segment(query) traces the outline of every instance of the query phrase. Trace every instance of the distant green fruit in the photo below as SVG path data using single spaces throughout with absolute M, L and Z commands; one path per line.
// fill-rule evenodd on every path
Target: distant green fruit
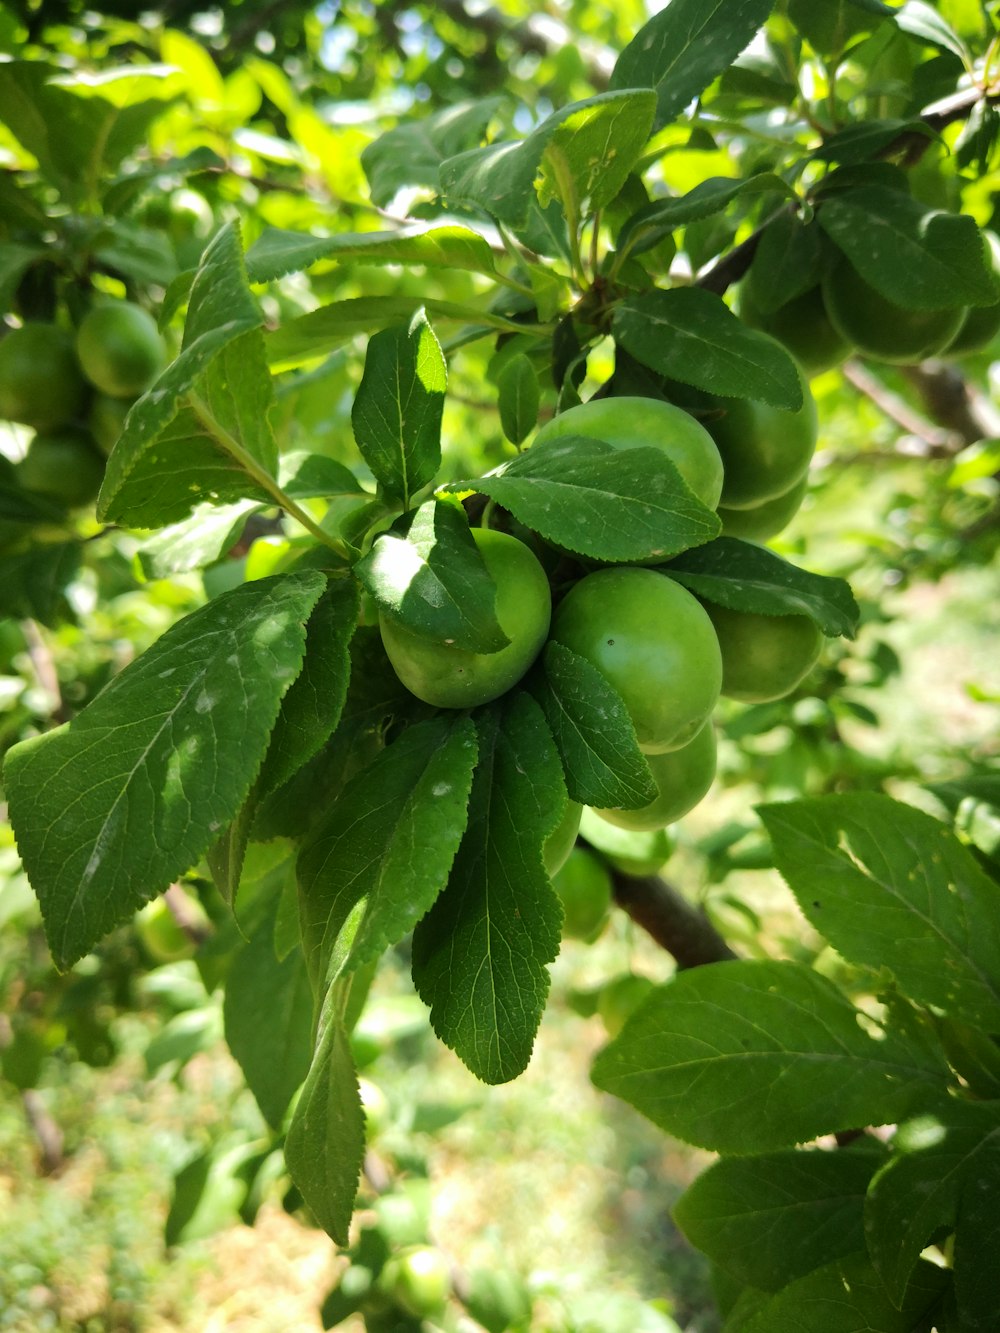
M 113 397 L 133 398 L 145 392 L 164 369 L 167 359 L 166 347 L 155 320 L 145 309 L 129 302 L 118 301 L 95 305 L 83 319 L 77 332 L 76 351 L 84 373 L 94 386 Z
M 448 1297 L 451 1285 L 449 1264 L 444 1254 L 433 1246 L 423 1245 L 409 1247 L 390 1258 L 380 1274 L 379 1286 L 402 1310 L 418 1319 L 428 1318 L 440 1313 Z
M 365 1078 L 360 1078 L 358 1082 L 359 1094 L 365 1119 L 366 1137 L 370 1140 L 384 1131 L 388 1126 L 390 1119 L 390 1109 L 388 1100 L 384 1092 L 375 1084 Z
M 87 420 L 88 426 L 97 445 L 105 455 L 110 454 L 122 431 L 124 423 L 132 404 L 135 400 L 131 398 L 116 398 L 98 391 L 93 398 Z
M 622 828 L 643 832 L 665 827 L 685 815 L 703 799 L 711 786 L 716 771 L 716 738 L 714 728 L 710 720 L 686 746 L 663 754 L 647 756 L 647 761 L 658 789 L 658 796 L 647 805 L 636 809 L 607 809 L 596 811 L 607 821 Z
M 581 819 L 580 835 L 597 850 L 612 869 L 633 877 L 643 877 L 657 874 L 670 858 L 674 850 L 674 842 L 669 832 L 662 828 L 649 832 L 637 832 L 612 825 L 594 810 L 585 807 Z
M 196 950 L 196 944 L 189 934 L 181 928 L 164 899 L 158 896 L 137 913 L 135 920 L 136 929 L 144 948 L 154 962 L 159 964 L 177 961 L 192 957 Z
M 655 988 L 655 983 L 649 978 L 631 973 L 627 973 L 614 978 L 603 987 L 598 998 L 597 1011 L 610 1038 L 614 1038 L 619 1034 L 627 1021 Z
M 74 426 L 64 426 L 34 436 L 23 459 L 17 469 L 18 480 L 23 487 L 69 508 L 76 508 L 90 504 L 97 496 L 103 479 L 105 463 L 88 433 Z
M 819 284 L 772 311 L 765 311 L 755 304 L 747 283 L 741 285 L 738 309 L 739 316 L 748 326 L 773 336 L 789 350 L 809 377 L 823 373 L 841 364 L 852 351 L 851 344 L 836 330 L 828 317 Z
M 512 1328 L 527 1329 L 532 1316 L 532 1301 L 530 1293 L 523 1279 L 511 1270 L 477 1268 L 468 1273 L 462 1299 L 471 1316 L 490 1333 L 503 1333 Z
M 78 418 L 84 410 L 87 389 L 74 353 L 72 335 L 49 323 L 29 323 L 0 339 L 0 419 L 22 423 L 44 432 Z
M 601 934 L 609 918 L 612 900 L 612 883 L 607 869 L 595 855 L 582 847 L 574 847 L 565 865 L 553 878 L 552 883 L 562 902 L 564 916 L 562 936 L 591 943 Z
M 824 636 L 812 619 L 804 615 L 767 615 L 736 611 L 707 603 L 706 607 L 716 631 L 722 653 L 723 665 L 722 694 L 747 703 L 768 702 L 782 698 L 791 692 L 815 665 L 824 642 Z

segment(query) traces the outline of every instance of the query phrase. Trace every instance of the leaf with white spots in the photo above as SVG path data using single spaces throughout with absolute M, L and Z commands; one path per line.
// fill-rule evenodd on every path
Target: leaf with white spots
M 734 538 L 722 537 L 707 545 L 679 556 L 664 571 L 702 599 L 732 610 L 768 615 L 806 615 L 828 636 L 854 637 L 860 613 L 849 584 L 844 580 L 804 570 L 761 546 Z
M 774 844 L 776 865 L 794 892 L 806 917 L 848 961 L 875 969 L 888 968 L 904 993 L 920 1003 L 932 1005 L 994 1033 L 1000 1033 L 1000 889 L 946 826 L 925 813 L 878 793 L 851 793 L 760 807 L 760 813 Z
M 174 626 L 140 657 L 124 669 L 71 723 L 12 748 L 3 769 L 11 818 L 24 866 L 41 904 L 49 944 L 57 966 L 68 968 L 110 931 L 190 868 L 236 815 L 262 762 L 283 696 L 300 671 L 306 640 L 306 623 L 327 582 L 317 570 L 254 581 L 222 595 Z
M 604 442 L 567 435 L 527 451 L 482 478 L 452 482 L 441 490 L 458 492 L 474 490 L 490 496 L 545 539 L 572 552 L 597 560 L 653 563 L 711 540 L 721 528 L 717 516 L 694 496 L 671 461 L 657 448 L 616 449 Z

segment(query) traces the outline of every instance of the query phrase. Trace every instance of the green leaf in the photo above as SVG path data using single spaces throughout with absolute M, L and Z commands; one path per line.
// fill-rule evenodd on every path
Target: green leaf
M 658 94 L 656 126 L 660 127 L 674 120 L 689 103 L 732 64 L 770 14 L 774 0 L 674 0 L 648 21 L 620 54 L 612 74 L 611 88 L 655 87 Z
M 298 862 L 303 948 L 314 985 L 320 994 L 331 977 L 331 962 L 345 973 L 379 956 L 383 950 L 406 935 L 430 907 L 446 881 L 466 823 L 466 810 L 476 752 L 474 728 L 467 718 L 442 716 L 409 728 L 346 784 L 324 820 L 303 845 Z M 335 952 L 346 922 L 359 912 L 348 958 Z
M 870 1140 L 847 1151 L 789 1150 L 759 1156 L 723 1158 L 701 1174 L 675 1205 L 673 1217 L 691 1242 L 724 1270 L 749 1286 L 772 1292 L 832 1260 L 865 1249 L 863 1213 L 866 1190 L 873 1174 L 885 1157 L 882 1146 Z
M 237 228 L 228 225 L 217 234 L 204 254 L 193 285 L 181 353 L 130 411 L 123 431 L 109 459 L 98 506 L 100 518 L 144 527 L 160 526 L 184 519 L 198 502 L 225 503 L 248 497 L 265 503 L 271 497 L 254 476 L 275 474 L 278 450 L 267 417 L 274 395 L 264 357 L 260 315 L 247 287 Z
M 959 1202 L 953 1255 L 956 1302 L 963 1329 L 974 1329 L 987 1333 L 996 1320 L 996 1274 L 1000 1269 L 1000 1218 L 996 1203 L 1000 1195 L 1000 1154 L 995 1147 L 981 1162 L 976 1179 L 967 1180 Z
M 657 290 L 626 298 L 616 308 L 613 321 L 615 339 L 637 360 L 661 374 L 713 393 L 764 402 L 793 412 L 802 406 L 802 393 L 797 369 L 789 354 L 773 340 L 745 327 L 717 295 L 696 287 L 678 288 L 667 291 Z
M 490 275 L 496 273 L 493 255 L 488 241 L 470 228 L 456 225 L 431 227 L 418 224 L 393 231 L 350 233 L 339 233 L 325 237 L 267 227 L 246 255 L 246 260 L 250 282 L 266 282 L 293 272 L 305 270 L 321 260 L 353 260 L 377 264 L 397 264 L 472 271 Z
M 93 251 L 99 262 L 100 267 L 120 275 L 127 280 L 143 286 L 155 284 L 166 288 L 177 275 L 177 264 L 174 250 L 169 240 L 163 233 L 144 228 L 126 220 L 116 219 L 109 222 L 93 243 Z
M 709 177 L 682 196 L 656 200 L 641 208 L 626 221 L 617 238 L 617 251 L 637 255 L 652 249 L 675 230 L 691 222 L 711 217 L 725 210 L 732 201 L 741 195 L 777 191 L 792 199 L 796 198 L 794 190 L 778 176 L 769 172 L 762 172 L 747 179 L 737 180 L 725 177 Z
M 29 268 L 46 253 L 44 247 L 14 242 L 4 241 L 0 246 L 0 309 L 11 309 L 15 292 L 22 278 Z
M 921 1263 L 904 1308 L 900 1311 L 892 1306 L 878 1277 L 864 1253 L 848 1256 L 815 1271 L 784 1288 L 741 1327 L 740 1333 L 821 1333 L 910 1333 L 930 1327 L 924 1318 L 935 1308 L 949 1282 L 948 1272 L 928 1262 Z
M 493 498 L 524 523 L 558 546 L 595 559 L 620 562 L 664 560 L 685 549 L 709 541 L 720 530 L 718 517 L 695 497 L 662 451 L 651 447 L 618 450 L 602 441 L 566 436 L 527 451 L 481 478 L 452 482 L 440 489 L 445 492 L 478 491 Z
M 553 197 L 559 199 L 567 218 L 579 219 L 607 206 L 616 198 L 632 171 L 651 132 L 656 104 L 655 94 L 632 90 L 599 100 L 595 99 L 576 108 L 568 107 L 569 114 L 557 113 L 559 121 L 546 139 L 534 185 L 540 206 L 545 209 Z
M 587 199 L 593 209 L 614 198 L 630 173 L 645 142 L 652 121 L 653 99 L 643 90 L 606 92 L 559 109 L 520 142 L 501 142 L 463 152 L 443 162 L 440 169 L 441 192 L 447 200 L 477 208 L 516 229 L 526 226 L 537 197 L 544 207 L 552 195 L 552 172 L 560 179 L 560 197 L 567 192 L 580 206 Z
M 516 334 L 531 332 L 531 327 L 490 311 L 458 303 L 405 296 L 382 296 L 353 298 L 331 303 L 285 323 L 267 335 L 267 357 L 273 369 L 287 369 L 324 356 L 356 337 L 404 320 L 409 321 L 421 310 L 438 322 L 449 321 Z
M 361 155 L 361 163 L 369 182 L 372 201 L 378 207 L 388 207 L 400 189 L 407 186 L 420 186 L 437 193 L 440 167 L 445 159 L 472 148 L 480 142 L 502 99 L 497 96 L 470 102 L 460 102 L 427 116 L 396 126 L 365 147 Z
M 493 653 L 511 642 L 500 626 L 495 613 L 496 589 L 472 535 L 463 509 L 452 502 L 431 500 L 418 507 L 405 536 L 389 532 L 377 538 L 369 554 L 355 565 L 355 573 L 380 606 L 414 634 L 476 653 Z
M 3 578 L 0 582 L 0 617 L 37 619 L 43 624 L 54 626 L 74 616 L 66 596 L 67 587 L 72 583 L 80 569 L 82 549 L 81 543 L 75 540 L 34 546 L 19 554 L 3 554 Z
M 818 284 L 822 276 L 823 242 L 821 229 L 814 224 L 804 224 L 790 211 L 782 210 L 765 227 L 754 255 L 748 279 L 753 304 L 764 313 L 775 310 Z
M 944 1094 L 946 1069 L 933 1062 L 927 1051 L 887 1031 L 876 1041 L 861 1028 L 856 1010 L 832 983 L 799 963 L 769 961 L 712 963 L 677 975 L 671 983 L 657 989 L 629 1019 L 620 1035 L 596 1057 L 592 1075 L 597 1087 L 621 1097 L 662 1128 L 685 1141 L 719 1152 L 763 1152 L 861 1125 L 894 1123 L 911 1109 Z
M 171 628 L 160 640 L 121 672 L 71 724 L 13 747 L 7 757 L 4 778 L 20 854 L 42 907 L 49 942 L 57 967 L 68 968 L 110 931 L 189 868 L 236 815 L 262 760 L 282 697 L 300 669 L 305 643 L 305 621 L 326 585 L 321 573 L 311 571 L 250 583 L 221 596 Z
M 564 645 L 551 640 L 544 650 L 542 666 L 531 678 L 530 687 L 544 713 L 563 763 L 568 794 L 572 800 L 597 808 L 638 808 L 654 800 L 658 790 L 636 740 L 635 730 L 622 698 L 598 669 Z
M 934 138 L 934 131 L 927 122 L 916 119 L 885 118 L 852 124 L 826 139 L 812 155 L 816 160 L 838 162 L 846 165 L 869 163 L 904 135 L 923 134 L 929 142 Z
M 891 1158 L 874 1177 L 867 1195 L 864 1213 L 868 1247 L 873 1262 L 893 1303 L 902 1306 L 909 1281 L 920 1254 L 940 1228 L 953 1229 L 960 1197 L 967 1182 L 979 1184 L 986 1160 L 997 1157 L 1000 1146 L 1000 1103 L 951 1101 L 937 1111 L 901 1125 L 893 1139 Z M 991 1211 L 995 1211 L 995 1198 L 991 1200 Z
M 498 403 L 502 428 L 506 437 L 516 445 L 520 445 L 537 424 L 540 399 L 540 390 L 537 373 L 530 359 L 524 353 L 518 353 L 505 364 L 498 378 Z
M 990 879 L 948 828 L 927 814 L 877 793 L 852 793 L 761 807 L 759 811 L 774 844 L 776 863 L 809 920 L 849 961 L 876 969 L 889 968 L 904 993 L 919 1003 L 933 1005 L 995 1033 L 1000 1032 L 1000 887 Z
M 297 1102 L 285 1144 L 285 1158 L 290 1174 L 318 1223 L 339 1246 L 348 1245 L 348 1232 L 364 1154 L 365 1124 L 349 1038 L 343 1023 L 330 1014 L 323 1029 L 300 1098 Z
M 199 505 L 187 519 L 169 526 L 140 544 L 136 551 L 135 559 L 145 578 L 151 580 L 165 578 L 205 567 L 220 560 L 238 541 L 249 517 L 263 508 L 260 503 L 252 500 L 240 500 L 228 505 Z
M 905 193 L 880 186 L 866 186 L 825 198 L 816 210 L 819 223 L 868 284 L 897 305 L 907 309 L 945 309 L 963 305 L 990 305 L 1000 300 L 1000 287 L 989 263 L 987 246 L 971 216 L 932 209 Z
M 808 616 L 828 636 L 854 637 L 860 613 L 849 585 L 843 579 L 818 575 L 802 569 L 763 547 L 734 538 L 720 537 L 711 543 L 678 556 L 665 571 L 699 597 L 730 609 L 768 615 L 800 614 Z
M 301 671 L 283 699 L 255 790 L 255 800 L 279 788 L 315 754 L 333 733 L 339 721 L 346 697 L 350 672 L 349 644 L 357 626 L 359 603 L 357 584 L 350 577 L 333 580 L 314 608 L 306 628 L 306 647 Z
M 329 499 L 340 496 L 367 495 L 360 483 L 348 467 L 332 458 L 305 450 L 297 450 L 281 454 L 278 474 L 279 486 L 289 496 L 296 499 L 323 498 Z
M 268 1125 L 278 1130 L 292 1098 L 309 1071 L 312 1052 L 312 991 L 300 949 L 291 951 L 282 962 L 277 959 L 274 942 L 275 912 L 271 910 L 236 956 L 226 978 L 224 1014 L 226 1040 Z
M 516 693 L 476 713 L 480 753 L 469 800 L 468 825 L 444 891 L 415 931 L 413 941 L 413 977 L 419 994 L 430 1007 L 433 1028 L 479 1078 L 490 1084 L 511 1080 L 526 1068 L 549 988 L 547 965 L 558 955 L 562 909 L 543 867 L 542 847 L 564 811 L 565 792 L 559 760 L 538 705 L 525 693 Z
M 895 22 L 899 29 L 918 40 L 954 54 L 970 71 L 973 63 L 971 53 L 959 35 L 947 21 L 932 5 L 921 0 L 907 0 L 894 14 Z
M 442 351 L 422 308 L 416 312 L 408 326 L 400 326 L 375 333 L 369 340 L 363 377 L 352 410 L 352 423 L 358 448 L 388 496 L 399 499 L 409 508 L 410 498 L 433 478 L 440 464 L 440 429 L 448 374 Z

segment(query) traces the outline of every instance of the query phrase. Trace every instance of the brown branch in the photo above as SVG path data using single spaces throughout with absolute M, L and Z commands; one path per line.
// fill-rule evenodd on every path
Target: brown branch
M 29 658 L 36 678 L 42 689 L 52 700 L 49 716 L 53 725 L 58 725 L 69 719 L 54 660 L 39 626 L 35 620 L 27 619 L 20 624 L 26 643 Z
M 662 947 L 674 956 L 679 970 L 715 962 L 736 960 L 737 956 L 701 910 L 690 903 L 676 888 L 657 876 L 634 877 L 612 872 L 614 895 L 617 904 Z
M 888 418 L 922 443 L 921 456 L 932 458 L 950 458 L 967 443 L 962 433 L 953 429 L 937 427 L 914 409 L 902 398 L 887 387 L 874 373 L 861 363 L 852 359 L 842 366 L 841 371 L 846 381 L 866 397 Z
M 174 921 L 181 931 L 196 945 L 202 944 L 211 934 L 211 928 L 201 916 L 194 913 L 184 889 L 176 883 L 169 886 L 162 895 L 165 903 Z
M 40 1149 L 39 1169 L 43 1175 L 52 1175 L 64 1164 L 64 1141 L 62 1131 L 46 1108 L 39 1093 L 34 1089 L 25 1089 L 21 1095 L 26 1118 Z
M 919 365 L 903 367 L 902 371 L 919 393 L 929 416 L 960 438 L 963 444 L 971 444 L 985 438 L 1000 436 L 1000 414 L 987 396 L 971 385 L 954 365 L 936 361 L 929 361 Z

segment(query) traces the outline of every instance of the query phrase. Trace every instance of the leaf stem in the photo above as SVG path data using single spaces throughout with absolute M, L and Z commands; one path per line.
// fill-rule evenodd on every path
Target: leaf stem
M 260 487 L 272 497 L 277 505 L 302 526 L 318 541 L 346 560 L 348 556 L 346 548 L 328 533 L 294 500 L 284 492 L 278 483 L 262 466 L 236 437 L 231 434 L 216 418 L 208 404 L 196 392 L 190 392 L 187 399 L 199 420 L 208 432 L 234 459 Z

